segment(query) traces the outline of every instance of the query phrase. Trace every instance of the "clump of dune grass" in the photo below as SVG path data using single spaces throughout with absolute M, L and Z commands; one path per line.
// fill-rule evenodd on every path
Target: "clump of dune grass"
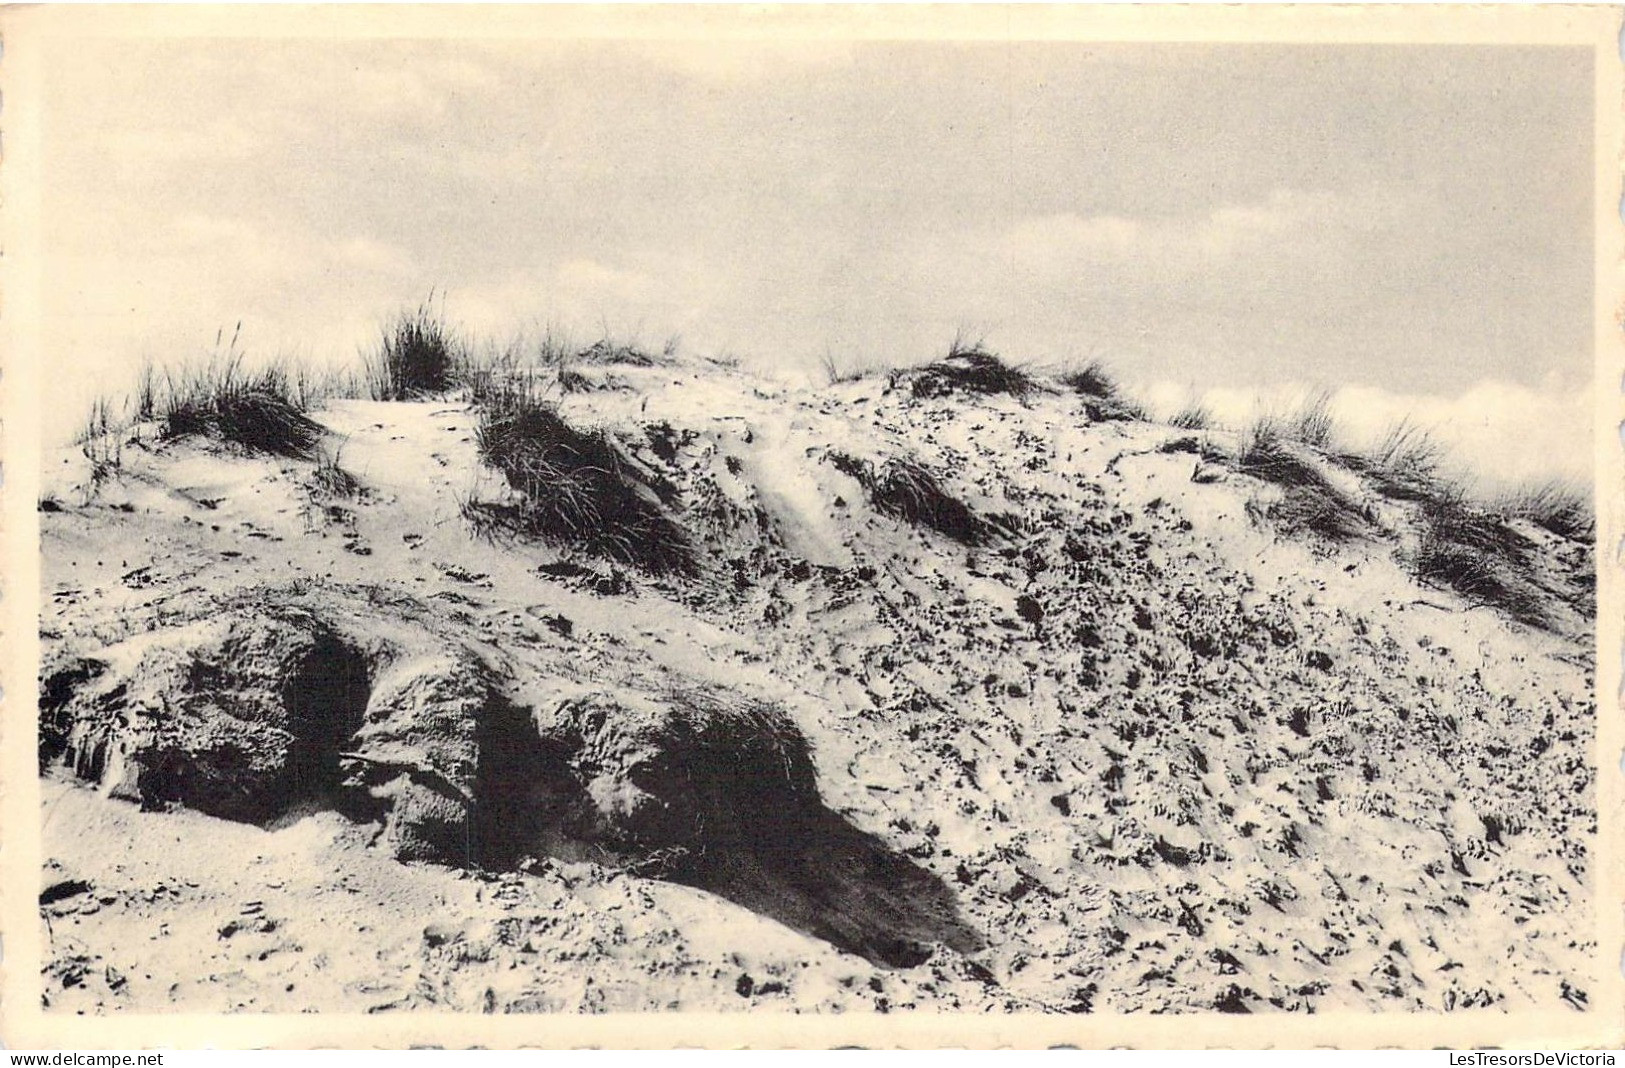
M 1193 400 L 1181 408 L 1170 418 L 1170 425 L 1178 429 L 1191 430 L 1207 430 L 1213 427 L 1215 423 L 1214 415 L 1209 407 Z
M 603 430 L 581 430 L 568 423 L 535 379 L 502 379 L 493 375 L 470 390 L 480 410 L 475 439 L 480 459 L 503 475 L 514 499 L 500 503 L 465 501 L 465 512 L 481 528 L 495 527 L 557 543 L 656 573 L 691 573 L 695 568 L 694 553 L 682 528 L 667 514 L 653 481 Z
M 1552 478 L 1520 487 L 1505 495 L 1500 503 L 1500 509 L 1504 514 L 1529 521 L 1563 538 L 1579 541 L 1589 540 L 1595 528 L 1595 519 L 1591 497 L 1587 488 L 1566 479 Z
M 1261 414 L 1243 433 L 1235 464 L 1238 470 L 1278 485 L 1282 491 L 1281 499 L 1265 509 L 1265 517 L 1285 533 L 1308 531 L 1334 542 L 1346 541 L 1369 534 L 1373 520 L 1372 511 L 1327 476 L 1324 465 L 1339 435 L 1331 409 L 1331 395 L 1323 390 L 1310 395 L 1293 412 Z
M 329 497 L 342 498 L 354 498 L 361 494 L 361 485 L 354 475 L 342 466 L 343 442 L 331 451 L 324 449 L 319 450 L 313 476 L 314 487 L 321 493 Z
M 863 488 L 870 503 L 876 510 L 909 523 L 927 527 L 963 544 L 975 546 L 988 542 L 994 529 L 964 503 L 948 492 L 930 469 L 912 457 L 891 457 L 878 465 L 843 452 L 831 451 L 830 462 L 839 470 L 858 481 Z
M 981 342 L 968 343 L 957 337 L 947 356 L 943 360 L 893 373 L 893 383 L 908 381 L 914 396 L 922 398 L 940 397 L 958 392 L 989 395 L 1007 394 L 1022 398 L 1035 391 L 1037 386 L 1033 377 L 1021 369 L 1010 365 L 984 347 Z
M 458 368 L 463 364 L 465 345 L 435 308 L 432 295 L 415 309 L 402 311 L 383 328 L 378 348 L 367 357 L 366 378 L 371 399 L 383 401 L 408 400 L 441 393 L 454 387 Z
M 1144 418 L 1144 410 L 1139 405 L 1125 397 L 1117 383 L 1100 359 L 1092 359 L 1081 367 L 1061 373 L 1060 380 L 1062 385 L 1081 397 L 1091 421 L 1132 421 Z
M 1413 563 L 1419 578 L 1453 590 L 1474 605 L 1498 608 L 1522 622 L 1537 626 L 1544 625 L 1546 618 L 1538 592 L 1510 572 L 1499 562 L 1430 528 L 1423 532 Z
M 241 322 L 227 342 L 222 328 L 206 358 L 161 367 L 149 358 L 140 366 L 132 391 L 122 398 L 123 421 L 114 419 L 111 399 L 97 399 L 85 428 L 77 439 L 92 465 L 92 482 L 99 485 L 122 467 L 122 448 L 127 439 L 139 440 L 155 426 L 158 441 L 197 437 L 236 444 L 253 451 L 299 459 L 315 459 L 325 431 L 307 412 L 346 388 L 343 371 L 318 371 L 299 361 L 279 358 L 260 366 L 251 366 L 241 344 Z
M 1476 503 L 1458 482 L 1441 482 L 1436 484 L 1435 492 L 1421 503 L 1420 511 L 1428 530 L 1442 540 L 1461 545 L 1485 556 L 1520 566 L 1529 564 L 1535 548 L 1526 536 L 1512 528 L 1502 516 Z
M 587 373 L 590 368 L 616 366 L 645 368 L 667 365 L 675 361 L 682 340 L 675 335 L 667 339 L 659 354 L 652 353 L 638 343 L 615 340 L 607 333 L 584 347 L 579 345 L 568 331 L 556 324 L 548 324 L 539 335 L 522 334 L 498 348 L 464 356 L 457 372 L 458 382 L 471 386 L 476 379 L 493 375 L 505 379 L 542 376 L 550 380 L 549 387 L 564 393 L 579 393 L 604 388 L 604 378 Z
M 1283 418 L 1280 425 L 1281 433 L 1291 439 L 1319 450 L 1331 449 L 1336 428 L 1331 409 L 1331 395 L 1328 391 L 1320 390 L 1305 398 L 1295 411 Z
M 831 386 L 860 381 L 877 373 L 877 367 L 872 363 L 855 362 L 851 364 L 842 364 L 831 350 L 826 350 L 819 362 L 827 384 Z
M 575 360 L 581 363 L 596 365 L 618 364 L 639 367 L 653 367 L 670 358 L 666 356 L 657 357 L 633 344 L 618 342 L 605 335 L 573 355 Z
M 1331 393 L 1321 390 L 1307 396 L 1291 411 L 1269 410 L 1258 416 L 1246 432 L 1247 439 L 1255 443 L 1285 443 L 1301 445 L 1321 454 L 1331 454 L 1339 432 L 1331 408 Z
M 138 372 L 135 390 L 131 398 L 134 418 L 139 422 L 151 421 L 156 415 L 160 386 L 157 368 L 153 360 L 148 358 L 142 361 Z
M 1420 528 L 1409 564 L 1419 580 L 1454 591 L 1474 606 L 1491 607 L 1531 626 L 1549 626 L 1552 590 L 1540 584 L 1537 546 L 1510 524 L 1510 519 L 1524 518 L 1568 538 L 1589 530 L 1589 508 L 1579 489 L 1559 481 L 1536 484 L 1494 501 L 1480 501 L 1468 492 L 1466 476 L 1445 470 L 1445 448 L 1434 431 L 1407 418 L 1392 423 L 1372 447 L 1363 451 L 1341 453 L 1340 459 L 1387 499 L 1412 503 Z
M 1106 370 L 1102 361 L 1094 358 L 1081 367 L 1063 373 L 1060 377 L 1061 383 L 1079 395 L 1107 399 L 1117 396 L 1117 386 L 1114 380 Z
M 1390 425 L 1372 448 L 1364 452 L 1346 452 L 1340 457 L 1346 465 L 1370 478 L 1378 491 L 1391 499 L 1419 501 L 1439 495 L 1442 486 L 1448 487 L 1450 481 L 1441 475 L 1441 466 L 1444 450 L 1442 444 L 1430 429 L 1405 418 Z
M 1443 446 L 1428 429 L 1402 418 L 1385 432 L 1372 456 L 1373 461 L 1384 470 L 1403 473 L 1418 479 L 1432 478 L 1438 471 L 1443 452 Z
M 487 344 L 477 351 L 466 350 L 456 370 L 456 383 L 465 390 L 468 401 L 476 407 L 502 404 L 506 393 L 519 390 L 531 395 L 541 396 L 559 387 L 559 377 L 570 354 L 567 340 L 551 329 L 538 340 L 519 335 L 501 344 Z
M 1526 623 L 1542 626 L 1546 621 L 1541 591 L 1531 579 L 1535 545 L 1508 524 L 1503 517 L 1471 502 L 1458 483 L 1437 483 L 1433 493 L 1421 501 L 1420 516 L 1423 526 L 1413 563 L 1419 578 L 1450 588 L 1474 604 L 1497 608 Z
M 1265 517 L 1286 534 L 1308 531 L 1335 542 L 1346 541 L 1366 534 L 1371 520 L 1367 509 L 1330 480 L 1320 468 L 1320 459 L 1295 435 L 1300 428 L 1294 421 L 1263 416 L 1243 433 L 1241 448 L 1235 461 L 1237 470 L 1280 486 L 1282 498 L 1265 509 Z
M 124 435 L 124 427 L 113 417 L 111 401 L 106 397 L 98 397 L 94 402 L 76 441 L 90 466 L 90 480 L 92 488 L 99 487 L 122 471 Z
M 218 344 L 208 361 L 165 371 L 162 387 L 154 386 L 149 400 L 144 390 L 138 394 L 138 406 L 149 406 L 164 439 L 198 436 L 236 443 L 254 451 L 305 459 L 312 458 L 325 431 L 307 413 L 315 394 L 307 374 L 277 362 L 256 369 L 247 367 L 235 332 L 229 347 L 221 351 Z

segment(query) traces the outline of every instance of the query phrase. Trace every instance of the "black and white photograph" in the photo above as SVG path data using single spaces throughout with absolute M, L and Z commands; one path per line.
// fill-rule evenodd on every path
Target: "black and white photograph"
M 4 1041 L 11 1047 L 538 1045 L 1617 1045 L 1622 1040 L 1619 677 L 1619 11 L 1603 8 L 668 7 L 43 8 L 5 11 L 5 362 Z

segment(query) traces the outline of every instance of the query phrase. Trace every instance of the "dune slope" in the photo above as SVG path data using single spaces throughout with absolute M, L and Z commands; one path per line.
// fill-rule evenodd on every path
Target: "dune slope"
M 1417 580 L 1418 506 L 1333 463 L 1325 478 L 1358 507 L 1337 537 L 1281 522 L 1293 491 L 1222 460 L 1228 437 L 1109 416 L 1064 390 L 986 394 L 875 377 L 815 391 L 786 390 L 713 365 L 589 367 L 558 410 L 574 426 L 603 428 L 652 507 L 671 519 L 693 567 L 659 572 L 489 523 L 515 491 L 476 451 L 476 413 L 459 393 L 413 402 L 336 401 L 315 414 L 343 473 L 210 440 L 131 433 L 118 474 L 92 489 L 77 450 L 62 454 L 43 513 L 41 765 L 45 783 L 47 998 L 63 1011 L 585 1011 L 742 1008 L 1241 1012 L 1586 1007 L 1594 803 L 1590 548 L 1524 523 L 1512 531 L 1540 579 L 1537 620 Z

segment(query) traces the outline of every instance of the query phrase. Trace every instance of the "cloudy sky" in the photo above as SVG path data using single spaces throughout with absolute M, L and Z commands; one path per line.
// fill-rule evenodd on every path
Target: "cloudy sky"
M 1557 47 L 869 43 L 732 44 L 149 40 L 76 41 L 48 59 L 44 101 L 44 264 L 52 398 L 68 407 L 145 356 L 191 355 L 240 320 L 249 350 L 297 352 L 322 362 L 351 359 L 389 313 L 440 288 L 452 317 L 491 334 L 551 320 L 588 339 L 605 329 L 655 345 L 678 333 L 688 351 L 731 354 L 762 370 L 806 375 L 826 352 L 846 364 L 916 362 L 967 330 L 1018 361 L 1102 358 L 1154 397 L 1207 392 L 1223 408 L 1324 383 L 1366 413 L 1417 409 L 1486 444 L 1533 432 L 1557 465 L 1585 460 L 1592 337 L 1591 52 Z

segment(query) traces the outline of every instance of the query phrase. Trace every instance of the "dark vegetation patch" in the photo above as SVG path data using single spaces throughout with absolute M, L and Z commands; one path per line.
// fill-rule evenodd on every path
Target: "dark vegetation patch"
M 312 394 L 307 376 L 276 363 L 256 370 L 245 368 L 242 353 L 235 351 L 235 338 L 231 351 L 187 370 L 166 372 L 162 388 L 143 386 L 140 403 L 141 416 L 158 419 L 164 439 L 199 436 L 236 443 L 254 451 L 293 458 L 312 459 L 325 431 L 307 413 Z
M 984 545 L 993 535 L 993 526 L 948 492 L 930 469 L 915 459 L 903 457 L 890 458 L 878 465 L 843 452 L 833 451 L 828 454 L 832 465 L 861 484 L 870 503 L 876 510 L 909 523 L 927 527 L 966 545 Z
M 1191 402 L 1174 414 L 1170 421 L 1170 425 L 1176 428 L 1188 430 L 1208 430 L 1216 423 L 1211 409 L 1197 402 Z
M 1523 622 L 1539 626 L 1548 623 L 1542 591 L 1531 579 L 1535 546 L 1500 516 L 1471 505 L 1461 492 L 1444 490 L 1421 502 L 1423 528 L 1413 563 L 1419 578 L 1450 588 L 1472 603 L 1497 608 Z
M 1265 419 L 1254 424 L 1245 437 L 1235 465 L 1239 471 L 1270 482 L 1281 488 L 1282 498 L 1265 508 L 1265 517 L 1279 529 L 1289 534 L 1307 531 L 1337 543 L 1365 535 L 1370 527 L 1370 516 L 1366 508 L 1327 478 L 1320 468 L 1316 457 L 1287 435 L 1286 428 L 1276 421 Z
M 383 329 L 378 349 L 367 359 L 366 377 L 371 399 L 383 401 L 408 400 L 445 392 L 456 386 L 459 369 L 466 362 L 464 345 L 434 308 L 432 296 L 415 309 L 403 311 Z
M 457 382 L 478 393 L 486 382 L 506 383 L 522 378 L 567 395 L 630 387 L 615 376 L 595 370 L 617 366 L 648 368 L 673 364 L 681 340 L 671 338 L 658 356 L 637 344 L 613 340 L 607 335 L 581 348 L 568 332 L 557 326 L 550 326 L 538 335 L 520 335 L 499 346 L 487 346 L 481 353 L 466 353 L 457 365 Z
M 945 359 L 919 367 L 893 373 L 893 383 L 907 381 L 914 396 L 921 398 L 937 398 L 959 393 L 984 394 L 1009 394 L 1019 398 L 1027 396 L 1038 388 L 1034 379 L 1021 369 L 1013 367 L 978 344 L 965 348 L 957 342 Z
M 1345 452 L 1340 457 L 1345 465 L 1365 475 L 1380 493 L 1392 500 L 1422 501 L 1438 496 L 1445 481 L 1439 472 L 1444 447 L 1428 429 L 1407 419 L 1403 419 L 1390 426 L 1369 453 Z
M 1493 607 L 1526 624 L 1549 627 L 1552 591 L 1535 579 L 1540 565 L 1537 547 L 1510 524 L 1513 519 L 1527 520 L 1563 538 L 1587 541 L 1595 524 L 1589 501 L 1582 489 L 1560 480 L 1549 480 L 1515 491 L 1488 505 L 1471 501 L 1462 478 L 1443 471 L 1444 446 L 1431 431 L 1406 419 L 1393 424 L 1369 452 L 1342 454 L 1343 463 L 1362 474 L 1385 498 L 1415 504 L 1422 529 L 1411 562 L 1418 579 L 1453 590 L 1473 604 Z M 1585 576 L 1575 576 L 1580 595 L 1558 594 L 1581 608 Z
M 598 365 L 618 364 L 627 366 L 652 367 L 669 362 L 676 349 L 675 339 L 669 343 L 661 357 L 657 357 L 632 344 L 616 342 L 604 336 L 576 353 L 572 359 L 582 363 Z
M 697 565 L 688 537 L 661 502 L 661 488 L 652 474 L 634 460 L 602 429 L 581 430 L 564 421 L 555 404 L 529 381 L 490 379 L 472 392 L 480 413 L 475 438 L 480 458 L 503 475 L 514 495 L 511 501 L 498 503 L 469 501 L 465 508 L 474 519 L 657 573 L 692 573 Z
M 328 497 L 350 499 L 360 496 L 362 491 L 361 483 L 348 470 L 341 466 L 342 446 L 332 451 L 320 450 L 312 477 L 313 488 L 320 494 Z
M 1336 542 L 1364 536 L 1374 528 L 1375 517 L 1371 510 L 1328 479 L 1322 467 L 1333 457 L 1384 498 L 1413 505 L 1420 532 L 1408 562 L 1419 580 L 1454 591 L 1473 604 L 1492 607 L 1528 625 L 1551 626 L 1550 608 L 1553 596 L 1581 606 L 1585 577 L 1575 578 L 1576 594 L 1558 593 L 1537 579 L 1541 563 L 1537 546 L 1511 525 L 1511 519 L 1524 519 L 1567 539 L 1584 540 L 1594 527 L 1588 501 L 1580 489 L 1561 482 L 1539 483 L 1490 505 L 1471 501 L 1461 478 L 1443 473 L 1444 446 L 1429 430 L 1405 419 L 1396 423 L 1367 451 L 1338 450 L 1328 396 L 1321 392 L 1291 415 L 1262 417 L 1246 432 L 1235 467 L 1282 487 L 1282 499 L 1264 509 L 1265 518 L 1284 532 L 1308 531 Z
M 1065 372 L 1060 377 L 1060 383 L 1082 398 L 1089 417 L 1094 421 L 1132 421 L 1144 418 L 1145 412 L 1140 406 L 1123 395 L 1118 385 L 1100 360 L 1095 359 L 1077 369 Z
M 1596 527 L 1592 501 L 1588 489 L 1563 479 L 1548 479 L 1519 489 L 1508 495 L 1501 503 L 1501 510 L 1509 516 L 1524 519 L 1558 536 L 1575 541 L 1589 541 Z
M 1115 382 L 1105 369 L 1103 362 L 1097 359 L 1089 362 L 1080 368 L 1063 373 L 1060 377 L 1062 384 L 1081 396 L 1087 396 L 1105 399 L 1115 397 L 1117 393 L 1117 387 Z

